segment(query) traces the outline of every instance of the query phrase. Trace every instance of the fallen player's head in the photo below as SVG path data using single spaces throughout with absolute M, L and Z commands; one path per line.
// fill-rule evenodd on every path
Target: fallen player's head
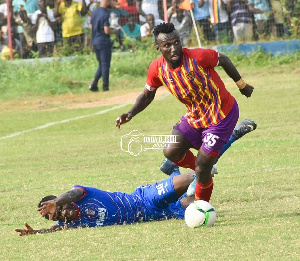
M 57 197 L 53 195 L 49 195 L 47 196 L 42 198 L 38 205 L 38 209 L 41 207 L 43 202 L 45 202 L 56 199 Z M 47 213 L 44 217 L 49 220 L 49 216 Z
M 56 210 L 52 218 L 53 221 L 58 221 L 62 222 L 71 221 L 77 218 L 78 216 L 78 212 L 74 205 L 71 202 L 70 204 L 66 204 L 61 206 L 56 206 Z M 50 195 L 45 197 L 39 202 L 38 207 L 39 208 L 41 207 L 43 202 L 45 202 L 53 200 L 57 198 L 57 197 L 53 195 Z M 49 214 L 46 214 L 44 217 L 49 220 Z

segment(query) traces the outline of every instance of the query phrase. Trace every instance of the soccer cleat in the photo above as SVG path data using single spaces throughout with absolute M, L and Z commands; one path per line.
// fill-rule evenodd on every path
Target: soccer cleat
M 218 174 L 218 172 L 216 164 L 214 165 L 213 166 L 211 171 L 211 175 L 214 176 L 216 174 Z
M 187 196 L 193 196 L 195 193 L 196 179 L 196 174 L 192 175 L 194 176 L 194 179 L 190 184 L 187 190 Z
M 238 123 L 235 128 L 232 135 L 236 140 L 240 138 L 246 134 L 256 129 L 257 125 L 255 122 L 250 119 L 245 119 Z
M 187 196 L 193 196 L 195 194 L 196 180 L 196 174 L 192 175 L 194 176 L 194 180 L 193 181 L 189 186 L 187 190 Z M 213 166 L 211 172 L 212 177 L 216 174 L 218 174 L 217 168 L 216 164 L 214 165 Z
M 175 172 L 179 172 L 179 167 L 173 163 L 173 162 L 166 158 L 165 158 L 160 167 L 160 170 L 164 173 L 170 176 L 171 174 Z

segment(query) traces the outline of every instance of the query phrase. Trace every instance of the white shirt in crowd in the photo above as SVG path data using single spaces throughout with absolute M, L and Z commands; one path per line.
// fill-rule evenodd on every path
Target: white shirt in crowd
M 159 0 L 141 0 L 141 8 L 146 15 L 149 14 L 153 14 L 155 19 L 159 19 L 158 1 Z M 140 15 L 139 18 L 141 23 L 142 22 L 146 22 L 146 18 Z
M 54 32 L 46 19 L 47 18 L 42 17 L 39 19 L 39 23 L 38 28 L 36 34 L 36 39 L 37 43 L 41 43 L 54 42 L 55 39 Z M 55 22 L 56 20 L 55 18 L 52 10 L 47 9 L 47 13 L 48 17 L 51 22 Z M 42 11 L 38 10 L 32 15 L 32 24 L 36 24 L 37 20 L 38 14 L 41 14 L 41 12 Z
M 149 35 L 146 33 L 150 31 L 150 27 L 148 23 L 143 24 L 140 28 L 141 36 L 141 37 L 145 37 Z M 160 25 L 159 24 L 164 22 L 163 20 L 159 19 L 155 19 L 154 26 Z M 150 32 L 151 34 L 153 33 L 151 32 Z

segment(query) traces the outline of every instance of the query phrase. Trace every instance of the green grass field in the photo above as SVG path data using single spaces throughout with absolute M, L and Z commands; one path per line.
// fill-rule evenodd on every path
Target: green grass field
M 55 224 L 40 217 L 37 211 L 37 205 L 41 197 L 50 194 L 59 194 L 68 190 L 75 184 L 98 187 L 105 190 L 131 192 L 138 186 L 161 180 L 166 176 L 158 170 L 163 157 L 162 150 L 149 150 L 136 157 L 124 152 L 120 148 L 121 137 L 133 130 L 138 130 L 146 135 L 163 134 L 170 134 L 172 126 L 186 109 L 170 95 L 165 95 L 153 102 L 147 110 L 136 116 L 130 123 L 123 125 L 120 132 L 114 127 L 115 119 L 122 113 L 127 111 L 132 105 L 114 109 L 114 104 L 107 106 L 91 108 L 64 109 L 48 106 L 25 106 L 26 96 L 17 100 L 18 106 L 6 107 L 0 113 L 0 190 L 1 260 L 220 260 L 300 260 L 300 136 L 299 132 L 300 106 L 300 68 L 299 61 L 292 64 L 275 66 L 249 67 L 241 64 L 239 68 L 245 79 L 255 87 L 254 95 L 248 99 L 241 95 L 230 79 L 221 72 L 222 76 L 230 91 L 236 98 L 240 107 L 240 119 L 251 118 L 257 122 L 259 128 L 233 144 L 218 164 L 219 174 L 214 178 L 215 184 L 211 202 L 217 210 L 217 220 L 214 227 L 191 229 L 183 225 L 183 220 L 174 220 L 98 228 L 78 229 L 47 234 L 19 237 L 13 229 L 22 228 L 25 221 L 34 228 L 45 228 Z M 113 86 L 111 92 L 90 94 L 89 99 L 104 99 L 109 96 L 118 95 Z M 136 91 L 137 87 L 134 82 L 127 87 Z M 84 90 L 74 94 L 77 98 L 84 95 Z M 35 98 L 42 103 L 46 97 Z M 138 78 L 136 82 L 143 82 L 143 78 Z

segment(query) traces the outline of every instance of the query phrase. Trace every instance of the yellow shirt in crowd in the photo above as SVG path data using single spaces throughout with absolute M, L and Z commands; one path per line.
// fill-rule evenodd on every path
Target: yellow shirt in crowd
M 61 2 L 59 8 L 59 14 L 61 15 L 62 21 L 62 36 L 65 37 L 69 37 L 79 35 L 83 33 L 82 24 L 82 18 L 80 14 L 80 12 L 82 8 L 82 3 L 80 2 L 75 2 L 73 1 L 71 5 L 67 8 L 64 2 Z

